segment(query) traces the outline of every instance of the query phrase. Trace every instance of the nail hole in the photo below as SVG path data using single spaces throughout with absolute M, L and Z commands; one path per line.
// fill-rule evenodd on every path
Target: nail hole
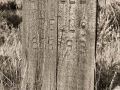
M 83 30 L 84 28 L 85 30 L 86 25 L 85 22 L 82 22 L 81 26 Z

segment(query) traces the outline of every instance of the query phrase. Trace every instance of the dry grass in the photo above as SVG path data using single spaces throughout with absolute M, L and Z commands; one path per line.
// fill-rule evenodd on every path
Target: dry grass
M 22 37 L 21 33 L 21 30 L 22 24 L 19 25 L 19 28 L 15 28 L 11 25 L 13 24 L 9 24 L 9 25 L 8 27 L 8 22 L 5 17 L 4 19 L 3 17 L 2 17 L 4 13 L 1 10 L 0 13 L 1 11 L 0 16 L 0 22 L 1 20 L 0 25 L 0 79 L 1 81 L 0 86 L 0 90 L 13 90 L 15 88 L 19 88 L 20 83 L 21 79 L 21 60 L 22 60 L 21 56 L 22 50 L 21 52 L 22 48 L 21 42 L 22 44 L 21 35 Z
M 120 60 L 120 21 L 120 2 L 119 2 L 115 0 L 106 0 L 106 3 L 105 0 L 99 0 L 98 12 L 98 16 L 97 18 L 98 22 L 97 31 L 97 41 L 96 56 L 97 54 L 96 61 L 96 70 L 97 68 L 96 75 L 96 82 L 95 86 L 96 90 L 111 90 L 116 86 L 120 84 L 119 79 L 118 77 L 120 76 L 119 72 L 118 72 Z

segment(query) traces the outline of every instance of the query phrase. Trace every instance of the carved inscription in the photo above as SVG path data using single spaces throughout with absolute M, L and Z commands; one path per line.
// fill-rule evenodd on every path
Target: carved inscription
M 66 1 L 67 0 L 61 0 L 61 2 L 63 5 Z
M 81 21 L 80 25 L 80 29 L 81 27 L 80 32 L 80 53 L 83 54 L 86 52 L 86 34 L 87 26 L 87 22 L 85 18 Z
M 75 4 L 75 0 L 70 0 L 70 4 Z
M 41 18 L 45 18 L 45 11 L 43 9 L 41 12 Z
M 52 50 L 53 50 L 53 47 L 54 39 L 49 39 L 48 43 L 49 45 L 49 49 Z
M 35 2 L 35 0 L 28 0 L 31 2 Z
M 72 47 L 72 40 L 67 40 L 67 45 L 68 47 Z
M 69 23 L 70 21 L 69 25 L 70 23 L 69 31 L 68 35 L 69 33 L 69 40 L 67 42 L 68 47 L 71 47 L 72 50 L 73 45 L 74 44 L 72 44 L 75 38 L 75 0 L 70 0 L 70 5 L 71 3 L 70 8 L 70 18 Z
M 40 22 L 39 23 L 39 27 L 41 30 L 42 32 L 44 29 L 45 17 L 45 1 L 43 0 L 39 0 L 39 16 Z
M 69 35 L 71 39 L 74 38 L 75 38 L 75 10 L 76 6 L 75 8 L 76 4 L 75 6 L 75 0 L 70 0 L 71 3 L 73 3 L 69 6 L 71 7 L 70 10 L 70 26 Z
M 81 37 L 80 38 L 80 42 L 79 40 L 80 44 L 80 54 L 84 54 L 86 51 L 86 34 L 85 36 L 86 32 L 87 31 L 81 31 L 80 35 Z
M 64 5 L 65 7 L 64 3 L 67 1 L 65 0 L 60 0 L 61 2 L 59 4 L 58 17 L 59 15 L 58 20 L 58 28 L 59 32 L 58 37 L 58 44 L 60 48 L 61 46 L 63 43 L 62 44 L 63 40 L 63 33 L 65 32 L 64 25 Z
M 32 45 L 33 49 L 35 49 L 37 48 L 37 38 L 35 37 L 33 37 L 32 41 L 33 47 Z
M 49 21 L 50 25 L 50 30 L 53 30 L 54 28 L 54 19 L 50 19 L 50 23 Z
M 80 0 L 80 4 L 86 4 L 86 0 Z
M 44 25 L 45 21 L 44 18 L 40 18 L 40 29 L 44 29 Z
M 53 45 L 54 41 L 53 32 L 52 32 L 54 29 L 54 21 L 55 23 L 54 19 L 49 19 L 49 25 L 50 29 L 49 34 L 50 32 L 49 37 L 48 43 L 49 45 L 49 49 L 53 50 Z

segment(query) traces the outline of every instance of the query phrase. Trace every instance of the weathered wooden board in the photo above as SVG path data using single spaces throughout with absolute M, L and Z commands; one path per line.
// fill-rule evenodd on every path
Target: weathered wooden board
M 22 73 L 23 73 L 22 77 L 23 79 L 21 85 L 23 85 L 21 90 L 76 90 L 93 90 L 94 88 L 94 57 L 95 45 L 96 13 L 96 0 L 35 0 L 26 0 L 24 1 L 24 5 L 23 14 L 24 12 L 23 20 L 24 24 L 23 29 L 23 66 Z
M 44 57 L 45 45 L 45 40 L 47 40 L 45 37 L 45 30 L 47 29 L 47 25 L 46 22 L 47 24 L 46 19 L 47 21 L 46 16 L 46 12 L 45 14 L 46 10 L 46 4 L 47 4 L 46 0 L 38 0 L 39 2 L 38 3 L 39 7 L 37 8 L 39 8 L 38 13 L 39 11 L 39 18 L 38 16 L 39 24 L 39 42 L 40 40 L 39 47 L 40 51 L 39 52 L 39 58 L 37 66 L 37 70 L 36 75 L 37 73 L 36 79 L 37 83 L 36 81 L 37 86 L 36 84 L 36 90 L 41 90 L 42 86 L 43 86 L 44 74 L 43 72 L 45 67 L 44 66 L 45 64 L 44 59 L 45 61 Z
M 23 85 L 22 89 L 20 90 L 28 90 L 26 89 L 32 90 L 36 90 L 34 89 L 41 90 L 55 90 L 56 88 L 56 71 L 57 45 L 57 13 L 56 6 L 57 8 L 57 1 L 55 0 L 36 0 L 38 1 L 32 0 L 25 0 L 24 3 L 24 8 L 23 10 L 24 14 L 23 18 L 24 22 L 23 31 L 23 55 L 24 59 L 23 66 L 24 67 L 22 72 L 23 74 L 22 78 L 23 77 L 24 78 L 21 85 Z
M 39 46 L 39 38 L 38 29 L 39 31 L 38 27 L 39 23 L 37 19 L 38 19 L 38 1 L 36 0 L 24 0 L 23 5 L 24 6 L 23 9 L 23 29 L 22 36 L 23 34 L 22 39 L 23 37 L 22 42 L 23 49 L 22 50 L 23 54 L 22 67 L 22 71 L 21 73 L 22 77 L 21 86 L 21 90 L 35 90 L 35 86 L 36 74 L 36 70 L 37 62 L 39 59 L 38 60 L 39 49 L 38 44 Z
M 40 11 L 44 12 L 42 13 L 41 12 L 41 16 L 38 18 L 43 19 L 41 20 L 40 21 L 41 25 L 42 25 L 43 25 L 43 27 L 41 27 L 41 31 L 42 30 L 40 35 L 42 35 L 40 36 L 44 35 L 41 39 L 43 38 L 44 39 L 43 42 L 44 45 L 43 45 L 39 48 L 43 49 L 43 52 L 41 50 L 41 53 L 43 53 L 43 62 L 41 63 L 43 64 L 42 67 L 43 71 L 42 69 L 43 73 L 42 71 L 42 85 L 41 90 L 55 90 L 56 88 L 56 62 L 57 58 L 56 60 L 57 56 L 57 24 L 56 9 L 57 0 L 38 0 L 41 1 L 45 2 L 45 4 L 41 4 L 41 6 L 45 5 L 42 9 L 42 6 L 41 9 L 39 7 L 39 11 Z M 43 22 L 45 23 L 42 24 L 42 22 L 42 20 L 44 20 Z M 42 15 L 43 13 L 45 14 L 43 15 Z M 44 11 L 43 10 L 44 8 Z
M 58 57 L 59 59 L 58 63 L 57 89 L 60 90 L 93 90 L 94 88 L 94 65 L 95 55 L 94 57 L 95 51 L 95 38 L 96 20 L 96 0 L 60 0 L 59 3 L 59 8 L 58 13 L 59 11 L 58 18 Z
M 77 5 L 79 8 L 78 7 L 77 18 L 78 18 L 77 25 L 78 25 L 77 28 L 77 42 L 78 58 L 78 79 L 79 83 L 78 84 L 78 88 L 81 90 L 93 90 L 94 88 L 94 77 L 95 61 L 95 38 L 96 22 L 96 0 L 81 0 L 81 2 L 78 1 Z
M 58 69 L 57 73 L 58 71 L 57 82 L 57 90 L 77 90 L 77 76 L 76 78 L 77 71 L 77 67 L 76 69 L 77 63 L 77 49 L 76 44 L 77 46 L 76 37 L 76 28 L 75 23 L 76 19 L 75 14 L 76 11 L 75 11 L 77 7 L 76 7 L 77 5 L 76 0 L 59 0 L 58 17 L 59 15 L 58 20 Z

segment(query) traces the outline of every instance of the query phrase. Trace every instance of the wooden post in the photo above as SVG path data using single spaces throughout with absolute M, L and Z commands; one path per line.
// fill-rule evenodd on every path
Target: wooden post
M 59 10 L 58 19 L 58 61 L 59 59 L 58 63 L 57 86 L 57 90 L 94 90 L 94 80 L 95 56 L 95 38 L 96 20 L 96 0 L 61 0 L 59 1 L 59 5 L 58 12 Z
M 94 57 L 95 51 L 95 40 L 96 18 L 96 0 L 24 0 L 23 17 L 23 50 L 22 75 L 21 90 L 93 90 L 94 88 L 94 79 L 95 55 Z
M 21 85 L 21 90 L 36 90 L 34 89 L 41 90 L 55 90 L 56 88 L 56 71 L 57 45 L 57 9 L 56 11 L 57 4 L 57 0 L 24 0 L 23 17 L 23 39 L 23 62 L 22 77 L 23 79 Z
M 57 73 L 58 71 L 57 78 L 57 90 L 77 90 L 77 77 L 76 75 L 78 74 L 77 69 L 77 54 L 78 54 L 77 50 L 76 33 L 76 27 L 75 23 L 77 19 L 76 18 L 77 1 L 78 0 L 59 0 L 58 17 L 58 69 Z
M 96 0 L 91 0 L 87 1 L 89 0 L 84 1 L 86 0 L 81 0 L 80 4 L 79 5 L 79 18 L 80 22 L 79 31 L 80 29 L 79 34 L 80 32 L 79 39 L 78 46 L 80 50 L 79 54 L 79 58 L 80 64 L 79 63 L 80 68 L 79 66 L 80 72 L 79 79 L 82 80 L 83 84 L 83 85 L 80 86 L 81 89 L 86 90 L 93 90 L 94 88 L 94 76 L 95 60 L 95 37 L 96 21 Z
M 79 63 L 78 66 L 79 70 L 78 79 L 80 81 L 78 86 L 80 89 L 81 90 L 94 90 L 94 77 L 95 61 L 95 39 L 96 23 L 96 0 L 80 0 L 80 3 L 79 0 L 77 4 L 79 8 L 78 9 L 78 13 L 77 15 L 78 19 L 77 26 L 78 24 L 77 29 L 78 27 L 77 32 L 78 35 L 79 33 L 77 40 L 78 40 L 77 44 L 78 52 L 79 55 L 78 56 Z

